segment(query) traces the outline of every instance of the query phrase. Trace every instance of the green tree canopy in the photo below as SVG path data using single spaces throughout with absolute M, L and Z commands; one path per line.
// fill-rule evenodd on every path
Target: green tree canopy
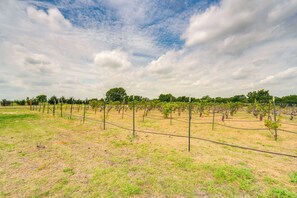
M 204 96 L 200 99 L 206 102 L 212 102 L 215 100 L 208 95 Z
M 117 88 L 113 88 L 106 92 L 106 100 L 109 101 L 123 101 L 126 96 L 127 98 L 126 90 L 121 87 Z
M 159 97 L 159 101 L 164 102 L 170 102 L 171 97 L 172 98 L 172 102 L 173 100 L 174 102 L 175 98 L 172 94 L 160 94 Z
M 189 101 L 189 97 L 185 96 L 179 96 L 176 100 L 176 101 L 181 102 L 188 102 Z
M 56 96 L 52 96 L 48 101 L 50 105 L 51 104 L 58 103 L 58 100 Z
M 59 99 L 59 102 L 66 103 L 66 98 L 63 96 L 62 95 Z
M 244 95 L 236 95 L 230 98 L 231 103 L 232 102 L 246 102 L 247 101 L 247 97 Z
M 41 102 L 46 102 L 47 100 L 47 96 L 43 94 L 41 95 L 36 96 L 36 99 L 37 101 L 43 103 Z
M 127 97 L 126 98 L 125 100 L 130 102 L 133 101 L 133 97 L 134 97 L 134 101 L 141 101 L 142 100 L 142 96 L 133 95 L 135 96 L 131 95 Z
M 291 104 L 297 104 L 297 95 L 288 95 L 290 96 L 285 96 L 281 98 L 278 98 L 278 101 L 276 97 L 276 102 L 280 103 Z
M 250 92 L 247 94 L 248 102 L 252 103 L 256 101 L 260 103 L 268 103 L 272 98 L 273 97 L 269 94 L 269 90 L 265 90 L 263 89 L 261 90 Z

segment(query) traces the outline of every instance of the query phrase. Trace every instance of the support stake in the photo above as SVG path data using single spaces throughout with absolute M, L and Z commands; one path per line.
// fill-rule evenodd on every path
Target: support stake
M 135 138 L 135 108 L 134 95 L 133 96 L 132 106 L 133 112 L 133 135 Z
M 105 121 L 106 117 L 105 119 L 106 116 L 105 113 L 106 115 L 106 101 L 104 100 L 103 114 L 103 130 L 107 129 L 106 128 L 106 122 L 105 124 L 106 120 Z
M 172 125 L 172 97 L 170 97 L 170 125 Z
M 87 98 L 84 105 L 83 119 L 83 123 L 85 123 L 86 110 L 86 106 Z
M 54 98 L 54 103 L 53 112 L 53 116 L 55 116 L 56 103 L 56 100 Z
M 188 121 L 189 119 L 188 128 L 188 150 L 190 153 L 190 144 L 191 130 L 191 97 L 189 97 L 189 113 L 188 117 L 189 115 Z
M 212 126 L 212 130 L 214 130 L 215 114 L 215 100 L 214 98 L 214 102 L 213 113 L 213 117 Z
M 274 119 L 275 127 L 275 131 L 274 136 L 276 142 L 277 139 L 277 134 L 276 121 L 276 114 L 275 103 L 275 99 L 273 96 L 273 100 L 274 112 Z
M 72 115 L 73 107 L 73 98 L 72 98 L 70 110 L 70 117 L 68 118 L 72 119 Z

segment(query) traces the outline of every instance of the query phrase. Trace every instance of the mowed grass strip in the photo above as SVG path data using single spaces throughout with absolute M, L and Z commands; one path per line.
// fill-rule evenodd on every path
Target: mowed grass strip
M 184 149 L 185 143 L 175 142 L 176 147 L 172 147 L 169 141 L 173 142 L 177 139 L 171 138 L 140 135 L 134 138 L 129 132 L 110 127 L 105 131 L 100 129 L 100 124 L 92 123 L 81 124 L 81 122 L 70 120 L 30 111 L 7 110 L 0 112 L 0 197 L 139 197 L 296 197 L 296 171 L 289 171 L 275 170 L 269 175 L 263 173 L 263 169 L 270 169 L 271 160 L 278 160 L 269 156 L 261 155 L 262 159 L 268 163 L 260 164 L 252 158 L 260 154 L 250 153 L 243 153 L 240 160 L 237 155 L 216 156 L 216 149 L 222 149 L 227 153 L 235 152 L 221 147 L 209 146 L 209 147 L 193 142 L 193 150 L 190 154 Z M 285 159 L 282 166 L 286 165 Z M 199 151 L 200 146 L 203 150 Z

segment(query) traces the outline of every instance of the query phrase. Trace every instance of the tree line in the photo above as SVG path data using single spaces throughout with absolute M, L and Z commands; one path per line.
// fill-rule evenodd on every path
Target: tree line
M 32 98 L 27 97 L 26 99 L 22 100 L 16 100 L 12 101 L 4 99 L 0 102 L 2 106 L 19 105 L 36 105 L 47 102 L 50 104 L 58 103 L 61 102 L 65 104 L 89 104 L 93 101 L 94 102 L 99 101 L 103 102 L 104 100 L 108 102 L 123 102 L 140 101 L 144 102 L 144 101 L 175 102 L 188 102 L 190 97 L 184 96 L 175 97 L 170 93 L 164 93 L 160 94 L 158 98 L 150 99 L 146 97 L 135 95 L 128 95 L 125 89 L 121 87 L 113 88 L 107 91 L 104 98 L 99 99 L 95 98 L 82 100 L 83 99 L 76 99 L 72 97 L 66 99 L 64 96 L 58 97 L 54 95 L 49 98 L 46 95 L 42 94 Z M 211 97 L 207 95 L 201 98 L 191 97 L 191 101 L 196 102 L 205 102 L 228 103 L 233 103 L 237 102 L 246 103 L 253 103 L 256 101 L 260 103 L 268 103 L 272 100 L 272 96 L 269 94 L 269 90 L 261 90 L 249 92 L 247 95 L 237 95 L 230 97 Z M 275 102 L 278 104 L 287 104 L 291 105 L 293 104 L 297 104 L 297 95 L 288 95 L 290 96 L 275 97 Z

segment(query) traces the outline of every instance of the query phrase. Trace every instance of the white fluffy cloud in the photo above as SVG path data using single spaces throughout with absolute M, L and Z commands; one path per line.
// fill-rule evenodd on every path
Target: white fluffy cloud
M 247 1 L 227 0 L 223 0 L 218 7 L 217 5 L 211 7 L 203 13 L 195 15 L 191 18 L 189 26 L 183 36 L 186 41 L 187 46 L 203 44 L 211 42 L 220 41 L 228 48 L 235 47 L 230 44 L 236 45 L 240 45 L 243 47 L 254 44 L 254 42 L 259 42 L 277 36 L 281 33 L 287 34 L 287 31 L 281 31 L 282 28 L 287 28 L 288 23 L 296 13 L 297 2 L 290 0 L 280 1 L 276 0 L 266 1 L 257 1 L 253 0 L 246 2 Z
M 131 64 L 128 59 L 128 54 L 122 51 L 118 50 L 114 50 L 110 51 L 103 51 L 95 55 L 94 59 L 94 63 L 98 66 L 100 67 L 104 67 L 114 69 L 128 69 L 131 65 Z
M 172 65 L 176 63 L 176 62 L 174 59 L 175 55 L 176 57 L 176 52 L 172 51 L 170 51 L 165 54 L 161 56 L 156 60 L 155 60 L 148 64 L 148 65 L 146 68 L 146 72 L 152 75 L 156 74 L 159 75 L 166 75 L 170 74 L 175 67 L 175 65 Z
M 156 80 L 168 79 L 167 84 L 163 86 L 161 84 L 160 89 L 179 94 L 193 92 L 201 96 L 206 94 L 228 96 L 235 94 L 246 93 L 251 90 L 263 88 L 271 90 L 273 94 L 280 95 L 293 93 L 297 91 L 294 85 L 297 83 L 297 78 L 284 78 L 289 71 L 293 71 L 292 67 L 296 66 L 297 60 L 297 42 L 296 38 L 297 26 L 296 15 L 297 5 L 297 1 L 260 1 L 254 0 L 248 1 L 224 0 L 218 5 L 214 5 L 202 13 L 198 13 L 191 17 L 189 26 L 184 32 L 182 36 L 185 40 L 185 46 L 180 50 L 173 53 L 164 54 L 157 60 L 148 65 L 148 71 L 155 72 L 159 72 L 159 77 L 155 77 Z
M 38 10 L 31 6 L 27 8 L 27 13 L 29 18 L 34 21 L 43 25 L 47 27 L 49 27 L 53 30 L 58 31 L 62 29 L 68 29 L 72 27 L 71 23 L 67 20 L 64 17 L 61 13 L 57 8 L 54 8 L 48 9 L 47 13 L 42 10 Z

